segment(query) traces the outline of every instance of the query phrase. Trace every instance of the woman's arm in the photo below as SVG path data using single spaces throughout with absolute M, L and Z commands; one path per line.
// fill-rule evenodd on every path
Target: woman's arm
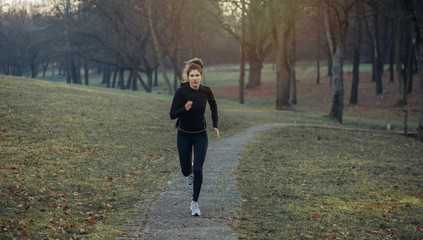
M 174 96 L 171 107 L 170 112 L 170 117 L 172 120 L 184 115 L 189 109 L 191 107 L 187 108 L 183 104 L 182 99 L 182 95 L 180 91 L 177 91 Z
M 208 101 L 209 103 L 212 117 L 213 125 L 215 131 L 218 138 L 219 140 L 220 138 L 220 134 L 218 128 L 218 117 L 217 104 L 213 94 L 211 90 L 210 91 Z
M 209 90 L 209 95 L 208 100 L 210 107 L 212 120 L 213 122 L 213 126 L 214 128 L 218 128 L 218 117 L 217 104 L 213 94 L 211 90 Z

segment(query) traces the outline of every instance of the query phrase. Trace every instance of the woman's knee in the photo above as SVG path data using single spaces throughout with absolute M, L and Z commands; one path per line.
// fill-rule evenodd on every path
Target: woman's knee
M 192 172 L 189 170 L 185 168 L 180 169 L 182 170 L 182 174 L 186 177 L 188 177 Z
M 195 169 L 195 167 L 193 171 L 195 177 L 196 176 L 202 176 L 203 172 L 203 170 L 201 169 Z

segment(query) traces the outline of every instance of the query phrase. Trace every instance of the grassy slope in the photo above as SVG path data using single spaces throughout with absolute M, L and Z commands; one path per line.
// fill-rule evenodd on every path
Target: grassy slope
M 151 95 L 140 92 L 120 91 L 99 88 L 70 85 L 0 75 L 0 132 L 1 136 L 0 157 L 0 236 L 42 238 L 72 237 L 113 238 L 121 234 L 126 219 L 132 216 L 135 202 L 141 201 L 148 206 L 148 200 L 157 196 L 166 182 L 178 168 L 175 132 L 168 115 L 171 97 L 163 95 Z M 232 102 L 218 100 L 220 120 L 220 129 L 222 137 L 232 135 L 250 125 L 265 122 L 281 121 L 281 112 L 248 108 Z M 215 136 L 210 133 L 210 140 L 216 140 Z
M 143 97 L 136 97 L 94 89 L 63 85 L 27 79 L 0 76 L 1 92 L 0 114 L 2 145 L 1 143 L 0 201 L 2 206 L 0 223 L 2 227 L 1 234 L 5 236 L 56 237 L 65 235 L 87 235 L 103 237 L 118 234 L 126 217 L 133 208 L 133 203 L 149 198 L 150 192 L 157 192 L 165 182 L 168 173 L 176 168 L 175 150 L 172 146 L 173 136 L 166 112 L 169 103 Z
M 245 201 L 240 216 L 242 223 L 238 230 L 242 232 L 245 239 L 324 239 L 328 238 L 353 239 L 423 239 L 423 196 L 421 191 L 423 184 L 423 144 L 415 140 L 385 131 L 348 130 L 313 127 L 289 127 L 279 129 L 264 136 L 249 145 L 236 172 L 238 187 Z M 390 108 L 391 127 L 397 130 L 402 130 L 402 113 L 395 104 L 397 92 L 397 83 L 391 84 L 385 82 L 383 95 L 378 96 L 374 95 L 374 84 L 369 79 L 369 74 L 364 70 L 360 84 L 359 105 L 346 105 L 344 111 L 344 126 L 354 126 L 377 129 L 385 129 L 385 108 Z M 331 93 L 327 78 L 323 78 L 321 85 L 315 85 L 313 77 L 314 69 L 306 66 L 298 68 L 299 103 L 292 113 L 297 118 L 324 121 L 330 105 Z M 247 90 L 247 96 L 252 105 L 271 105 L 273 96 L 268 97 L 258 90 Z M 414 93 L 408 100 L 413 103 L 406 107 L 409 111 L 409 128 L 413 131 L 418 119 L 418 94 Z M 350 89 L 350 74 L 345 78 L 346 90 Z M 255 101 L 254 96 L 266 98 Z M 347 92 L 345 99 L 347 104 L 348 98 Z
M 93 238 L 112 238 L 120 234 L 124 226 L 124 220 L 130 217 L 135 202 L 154 198 L 170 176 L 178 168 L 175 144 L 175 131 L 167 117 L 171 98 L 165 95 L 84 87 L 0 76 L 0 125 L 2 140 L 1 150 L 0 197 L 2 208 L 0 216 L 0 236 L 17 235 L 41 236 L 81 235 Z M 280 112 L 273 109 L 274 100 L 260 100 L 248 97 L 246 106 L 222 99 L 218 99 L 221 136 L 225 137 L 241 131 L 250 125 L 269 122 L 325 122 L 328 126 L 326 109 L 320 108 L 327 102 L 311 108 L 321 97 L 317 92 L 311 97 L 300 95 L 300 104 L 291 112 Z M 282 154 L 288 150 L 280 147 L 289 143 L 314 146 L 316 141 L 312 136 L 293 141 L 278 136 L 278 131 L 264 137 L 274 140 L 259 140 L 250 145 L 248 154 L 244 155 L 241 166 L 246 165 L 256 166 L 254 176 L 262 173 L 263 158 L 273 149 L 272 154 Z M 254 219 L 261 219 L 265 224 L 270 218 L 254 216 L 254 210 L 246 204 L 244 208 L 244 234 L 259 238 L 290 235 L 277 235 L 273 232 L 250 227 L 256 223 Z M 238 78 L 237 72 L 206 71 L 206 82 L 217 94 L 223 87 L 235 84 Z M 255 205 L 266 200 L 280 201 L 280 197 L 264 195 L 256 185 L 243 181 L 242 177 L 251 177 L 251 171 L 238 170 L 240 189 L 246 195 L 252 190 L 258 193 Z M 299 227 L 292 222 L 282 226 L 294 227 L 298 230 L 290 232 L 294 238 L 313 236 L 322 236 L 312 231 L 298 231 Z M 363 114 L 359 121 L 364 126 L 371 127 L 373 122 L 380 123 L 380 116 L 375 121 L 373 115 Z M 338 139 L 332 145 L 349 137 L 349 132 L 341 135 L 337 132 L 325 131 L 328 139 Z M 281 162 L 269 172 L 270 176 L 286 171 L 286 165 Z M 262 81 L 267 82 L 273 80 L 271 66 L 266 66 Z M 297 77 L 302 80 L 314 74 L 308 68 L 302 68 Z M 302 162 L 302 154 L 297 153 L 285 161 Z M 338 148 L 329 148 L 327 155 L 338 156 Z M 362 139 L 363 145 L 373 141 L 372 136 Z M 290 134 L 295 135 L 303 130 L 294 128 Z M 346 115 L 345 124 L 351 125 L 352 120 Z M 394 135 L 386 135 L 398 137 L 398 142 L 410 140 Z M 370 161 L 372 156 L 363 156 L 362 161 Z M 306 156 L 320 151 L 312 148 Z M 99 82 L 91 81 L 95 86 L 102 86 Z M 162 86 L 154 91 L 165 92 Z M 338 162 L 340 158 L 334 157 L 331 161 Z M 298 217 L 299 213 L 285 217 Z M 217 139 L 210 133 L 210 140 Z M 305 175 L 301 180 L 310 181 Z M 268 205 L 270 210 L 276 205 Z M 327 185 L 315 186 L 326 188 Z M 305 153 L 307 149 L 299 151 Z M 309 215 L 302 218 L 309 219 Z
M 423 143 L 416 140 L 391 133 L 379 131 L 351 130 L 315 127 L 287 127 L 278 129 L 261 137 L 250 145 L 244 154 L 236 173 L 237 185 L 244 199 L 241 215 L 242 224 L 237 229 L 243 233 L 242 239 L 413 239 L 423 239 L 423 197 L 422 193 L 423 181 Z

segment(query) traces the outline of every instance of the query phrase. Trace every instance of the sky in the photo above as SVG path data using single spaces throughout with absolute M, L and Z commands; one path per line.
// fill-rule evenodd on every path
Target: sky
M 11 4 L 21 2 L 36 3 L 38 3 L 42 1 L 40 0 L 0 0 L 2 2 L 5 4 Z
M 29 5 L 36 4 L 41 4 L 44 2 L 45 5 L 45 0 L 0 0 L 0 5 L 2 8 L 2 10 L 7 12 L 8 11 L 7 9 L 12 6 L 19 7 L 28 7 Z

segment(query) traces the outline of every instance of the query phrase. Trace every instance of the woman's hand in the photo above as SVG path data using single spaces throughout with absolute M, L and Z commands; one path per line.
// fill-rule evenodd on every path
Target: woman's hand
M 185 108 L 188 112 L 192 107 L 193 102 L 189 100 L 185 105 Z
M 215 132 L 216 130 L 217 138 L 220 139 L 220 134 L 218 128 L 214 128 Z

